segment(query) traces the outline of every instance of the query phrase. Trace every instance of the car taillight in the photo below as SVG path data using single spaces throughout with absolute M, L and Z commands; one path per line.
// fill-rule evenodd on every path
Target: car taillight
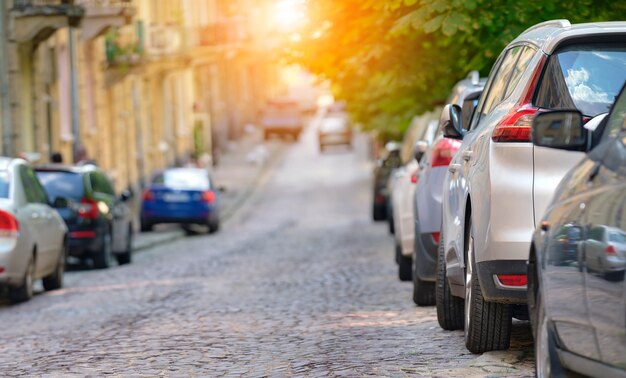
M 204 191 L 202 194 L 202 200 L 207 203 L 213 203 L 215 200 L 215 193 L 212 191 Z
M 419 172 L 419 170 L 417 169 L 411 174 L 410 179 L 411 183 L 416 184 L 418 182 L 419 178 L 418 174 Z
M 1 210 L 0 211 L 0 237 L 4 237 L 15 238 L 19 235 L 19 223 L 15 217 L 11 213 Z
M 438 142 L 433 150 L 433 153 L 431 167 L 443 166 L 448 166 L 451 162 L 454 156 L 461 146 L 461 142 L 453 139 L 444 138 Z
M 531 130 L 534 117 L 537 113 L 538 109 L 528 104 L 514 108 L 495 128 L 492 134 L 492 140 L 495 142 L 531 142 Z
M 523 274 L 506 275 L 502 274 L 501 275 L 497 275 L 498 280 L 504 285 L 509 286 L 519 286 L 519 287 L 528 285 L 527 284 L 527 275 Z
M 97 203 L 95 200 L 84 197 L 80 202 L 77 209 L 78 217 L 86 219 L 93 219 L 98 218 L 99 214 Z
M 440 240 L 440 232 L 433 232 L 432 235 L 434 241 L 438 244 Z
M 147 189 L 143 192 L 142 197 L 143 201 L 151 201 L 155 199 L 155 195 L 154 194 L 151 190 Z
M 615 256 L 617 254 L 615 249 L 614 246 L 610 245 L 608 245 L 605 250 L 605 254 L 608 255 Z

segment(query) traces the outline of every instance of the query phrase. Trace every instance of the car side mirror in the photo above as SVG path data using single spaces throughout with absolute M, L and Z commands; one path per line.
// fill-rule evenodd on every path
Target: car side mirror
M 454 104 L 449 104 L 444 107 L 440 119 L 440 126 L 443 131 L 444 137 L 459 140 L 463 139 L 463 132 L 461 122 L 461 116 L 462 110 L 458 105 Z
M 120 195 L 120 200 L 123 202 L 125 202 L 131 199 L 133 196 L 132 192 L 129 190 L 124 190 Z
M 587 145 L 588 131 L 584 128 L 582 114 L 576 110 L 557 110 L 538 114 L 534 118 L 532 126 L 532 140 L 535 145 L 545 147 L 566 150 L 574 150 L 578 151 L 585 150 Z
M 427 142 L 422 140 L 417 142 L 416 143 L 414 147 L 413 153 L 415 160 L 419 163 L 428 148 L 428 144 Z
M 67 198 L 61 197 L 56 197 L 52 204 L 52 207 L 56 209 L 61 209 L 68 208 L 69 206 L 69 202 Z

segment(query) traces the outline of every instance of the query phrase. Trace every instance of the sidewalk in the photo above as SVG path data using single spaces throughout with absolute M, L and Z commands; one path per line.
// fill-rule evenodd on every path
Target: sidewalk
M 271 140 L 264 143 L 262 133 L 257 128 L 246 134 L 238 141 L 231 143 L 220 158 L 219 166 L 213 169 L 211 173 L 214 184 L 217 188 L 224 188 L 224 192 L 220 194 L 220 207 L 222 224 L 232 216 L 244 203 L 253 192 L 258 182 L 266 171 L 270 169 L 281 157 L 291 143 L 279 140 Z M 146 249 L 184 237 L 185 233 L 178 225 L 156 225 L 153 232 L 137 233 L 133 241 L 133 250 L 137 251 Z

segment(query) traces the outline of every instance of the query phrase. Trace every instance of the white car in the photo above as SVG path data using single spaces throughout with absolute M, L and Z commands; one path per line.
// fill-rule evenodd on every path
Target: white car
M 509 348 L 512 317 L 527 319 L 527 263 L 532 235 L 562 177 L 585 155 L 579 151 L 565 151 L 533 146 L 530 137 L 532 121 L 538 112 L 556 109 L 578 109 L 588 119 L 607 112 L 626 79 L 626 22 L 595 23 L 572 25 L 565 19 L 538 24 L 528 29 L 506 47 L 494 65 L 467 132 L 460 127 L 461 110 L 457 105 L 448 106 L 451 121 L 444 128 L 444 136 L 463 140 L 462 145 L 449 167 L 445 180 L 436 295 L 438 321 L 444 329 L 464 329 L 466 346 L 472 353 Z
M 416 176 L 420 167 L 416 159 L 417 154 L 420 159 L 428 145 L 432 143 L 438 123 L 436 119 L 437 111 L 432 111 L 416 118 L 413 124 L 415 132 L 408 134 L 408 139 L 401 150 L 401 154 L 405 164 L 395 171 L 391 193 L 392 215 L 394 228 L 395 246 L 395 254 L 398 265 L 399 278 L 403 281 L 409 281 L 412 277 L 412 261 L 414 242 L 413 211 L 413 201 L 415 190 Z
M 8 287 L 9 298 L 13 303 L 29 300 L 33 295 L 33 280 L 42 279 L 45 290 L 54 290 L 62 287 L 67 247 L 67 227 L 55 209 L 49 205 L 46 193 L 32 169 L 25 161 L 20 159 L 0 158 L 0 284 Z M 56 205 L 60 207 L 67 206 L 67 202 L 57 198 Z

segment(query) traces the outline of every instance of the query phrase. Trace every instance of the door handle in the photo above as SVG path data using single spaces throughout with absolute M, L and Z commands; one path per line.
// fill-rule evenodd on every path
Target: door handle
M 465 161 L 469 161 L 471 160 L 473 155 L 473 151 L 471 151 L 467 150 L 463 152 L 462 156 Z
M 451 173 L 455 173 L 457 170 L 461 168 L 461 164 L 452 163 L 454 164 L 450 164 L 448 169 Z

